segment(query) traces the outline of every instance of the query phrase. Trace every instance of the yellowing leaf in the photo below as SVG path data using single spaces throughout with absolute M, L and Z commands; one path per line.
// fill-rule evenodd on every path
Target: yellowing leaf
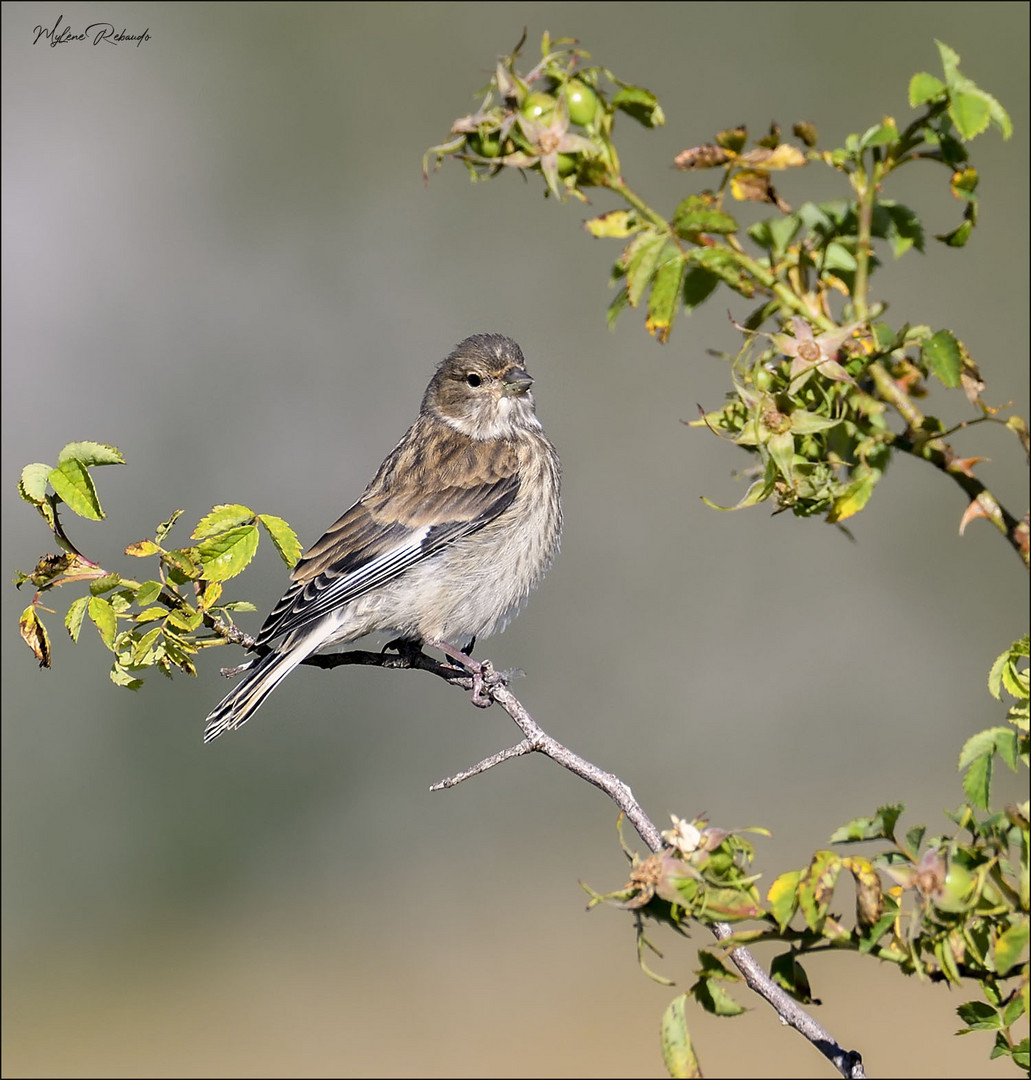
M 29 605 L 23 612 L 19 620 L 20 633 L 22 638 L 32 651 L 38 661 L 41 668 L 51 666 L 51 648 L 48 634 L 33 605 Z

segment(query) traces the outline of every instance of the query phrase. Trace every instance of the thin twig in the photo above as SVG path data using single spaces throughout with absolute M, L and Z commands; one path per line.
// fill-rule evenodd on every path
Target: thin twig
M 484 692 L 505 711 L 523 732 L 524 738 L 518 743 L 494 754 L 475 765 L 433 784 L 431 790 L 445 790 L 511 759 L 537 751 L 604 792 L 614 801 L 653 853 L 663 849 L 661 834 L 621 778 L 596 766 L 545 733 L 508 687 L 509 673 L 496 671 L 488 659 L 481 663 Z M 843 1049 L 832 1035 L 771 979 L 753 955 L 741 945 L 729 952 L 729 957 L 741 973 L 747 985 L 773 1007 L 783 1022 L 796 1029 L 833 1064 L 842 1076 L 854 1080 L 866 1077 L 860 1053 Z M 359 650 L 310 656 L 303 663 L 322 668 L 355 665 L 426 671 L 468 691 L 473 686 L 469 672 L 436 660 L 413 646 L 396 654 Z M 215 627 L 226 637 L 252 650 L 254 639 L 235 628 L 220 623 Z M 733 928 L 725 922 L 714 922 L 710 928 L 716 938 L 722 941 L 732 936 Z

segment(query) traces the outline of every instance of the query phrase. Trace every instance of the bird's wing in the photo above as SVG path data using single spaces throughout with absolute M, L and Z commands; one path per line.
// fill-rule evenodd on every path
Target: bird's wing
M 498 478 L 496 471 L 478 482 L 429 490 L 420 482 L 394 484 L 389 491 L 371 490 L 338 519 L 292 571 L 295 581 L 266 620 L 256 640 L 259 645 L 315 622 L 332 610 L 398 578 L 411 567 L 490 523 L 512 504 L 521 483 L 515 470 Z

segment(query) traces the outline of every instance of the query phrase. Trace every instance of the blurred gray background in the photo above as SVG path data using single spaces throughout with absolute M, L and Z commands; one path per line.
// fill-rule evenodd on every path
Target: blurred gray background
M 874 278 L 895 319 L 952 327 L 983 367 L 990 400 L 1027 411 L 1027 5 L 1021 4 L 5 4 L 3 18 L 3 566 L 7 579 L 53 545 L 14 487 L 25 462 L 52 461 L 66 440 L 95 439 L 119 445 L 129 466 L 98 473 L 107 523 L 71 522 L 76 539 L 103 564 L 126 570 L 121 548 L 182 506 L 191 524 L 216 502 L 237 501 L 289 519 L 307 544 L 352 500 L 413 417 L 432 366 L 467 333 L 494 329 L 517 338 L 537 379 L 538 411 L 564 459 L 566 528 L 561 557 L 521 618 L 478 652 L 529 674 L 515 689 L 549 732 L 628 781 L 657 822 L 706 811 L 723 826 L 769 825 L 758 863 L 773 873 L 802 863 L 838 823 L 900 797 L 935 833 L 962 798 L 954 761 L 967 734 L 1002 720 L 983 685 L 990 662 L 1026 625 L 1026 572 L 985 522 L 956 535 L 963 502 L 956 485 L 909 460 L 899 461 L 848 539 L 820 522 L 705 509 L 700 494 L 731 504 L 744 490 L 730 473 L 748 463 L 734 448 L 679 422 L 720 403 L 729 373 L 706 349 L 737 349 L 727 315 L 748 309 L 725 292 L 658 347 L 634 312 L 606 331 L 607 271 L 619 248 L 581 232 L 587 207 L 557 204 L 514 175 L 474 187 L 454 164 L 423 185 L 418 166 L 527 26 L 531 63 L 542 31 L 578 36 L 599 62 L 658 93 L 669 123 L 655 133 L 618 121 L 627 179 L 665 210 L 701 182 L 671 170 L 672 156 L 728 125 L 814 120 L 827 146 L 889 114 L 905 119 L 908 75 L 939 70 L 936 36 L 961 52 L 963 69 L 1011 109 L 1016 135 L 976 140 L 983 221 L 963 253 L 933 245 Z M 630 920 L 609 908 L 586 914 L 578 879 L 607 890 L 626 880 L 610 803 L 545 760 L 521 759 L 445 794 L 428 785 L 517 739 L 501 710 L 482 713 L 426 674 L 299 670 L 242 732 L 203 748 L 201 726 L 238 651 L 205 655 L 199 679 L 152 677 L 138 695 L 114 688 L 94 633 L 73 648 L 53 618 L 54 670 L 40 673 L 17 636 L 17 614 L 30 596 L 3 591 L 3 1069 L 6 1076 L 327 1075 L 663 1075 L 657 1026 L 672 991 L 638 972 Z M 955 1006 L 973 995 L 922 985 L 852 956 L 810 965 L 821 1020 L 878 1075 L 1011 1075 L 1010 1066 L 988 1062 L 989 1036 L 955 1037 Z M 756 1001 L 736 1022 L 694 1015 L 696 1045 L 709 1075 L 829 1076 L 823 1060 Z M 955 439 L 959 449 L 994 459 L 979 470 L 1019 514 L 1026 506 L 1026 472 L 1014 439 L 985 425 Z M 142 47 L 32 44 L 34 26 L 106 20 L 152 37 Z M 931 233 L 948 231 L 960 217 L 941 170 L 900 178 L 895 197 L 916 199 Z M 267 544 L 235 591 L 267 610 L 284 589 L 285 569 Z M 690 986 L 693 948 L 658 932 L 662 973 Z M 788 176 L 781 193 L 844 194 L 832 176 Z M 618 205 L 599 192 L 592 212 Z

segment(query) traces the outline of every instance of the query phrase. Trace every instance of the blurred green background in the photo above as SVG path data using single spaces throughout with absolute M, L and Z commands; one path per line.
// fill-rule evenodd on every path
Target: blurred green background
M 467 333 L 496 329 L 520 341 L 537 382 L 538 411 L 564 459 L 566 529 L 561 557 L 520 619 L 478 652 L 529 674 L 515 689 L 548 731 L 627 781 L 657 822 L 706 810 L 719 825 L 769 825 L 758 860 L 773 873 L 802 863 L 839 823 L 901 797 L 935 833 L 962 798 L 954 762 L 965 736 L 1002 718 L 983 686 L 991 660 L 1027 626 L 1026 573 L 995 531 L 981 521 L 955 535 L 963 504 L 957 487 L 914 461 L 898 461 L 849 540 L 822 523 L 706 510 L 698 496 L 735 502 L 744 455 L 679 421 L 721 401 L 729 372 L 705 350 L 737 348 L 724 293 L 657 347 L 634 312 L 606 331 L 607 273 L 618 248 L 581 232 L 586 208 L 542 199 L 540 184 L 511 176 L 473 187 L 453 164 L 423 185 L 418 166 L 527 26 L 531 59 L 542 31 L 578 36 L 599 62 L 658 93 L 669 124 L 648 134 L 624 118 L 617 129 L 628 180 L 666 210 L 700 181 L 671 170 L 673 154 L 729 125 L 814 120 L 827 146 L 889 114 L 905 117 L 908 75 L 938 69 L 936 36 L 962 53 L 963 69 L 1010 108 L 1016 135 L 976 140 L 983 220 L 965 252 L 934 245 L 874 278 L 896 319 L 953 328 L 982 365 L 990 399 L 1027 412 L 1027 6 L 1023 4 L 435 4 L 4 4 L 3 9 L 3 563 L 7 577 L 49 548 L 49 535 L 14 490 L 20 467 L 83 437 L 118 444 L 129 466 L 99 472 L 106 524 L 74 523 L 76 538 L 104 565 L 125 567 L 119 550 L 181 506 L 193 522 L 215 502 L 236 501 L 288 518 L 307 544 L 352 500 L 413 417 L 432 366 Z M 638 972 L 630 920 L 608 908 L 586 915 L 578 879 L 605 890 L 626 880 L 610 803 L 545 760 L 523 759 L 443 794 L 428 785 L 517 739 L 501 710 L 480 713 L 428 675 L 367 670 L 298 671 L 244 731 L 203 748 L 201 721 L 225 688 L 216 671 L 240 653 L 208 654 L 198 680 L 152 678 L 138 695 L 114 688 L 94 633 L 73 649 L 54 619 L 55 669 L 40 673 L 17 636 L 17 614 L 29 597 L 3 591 L 3 1071 L 5 1076 L 663 1075 L 657 1025 L 672 993 Z M 917 984 L 851 956 L 811 964 L 819 1018 L 878 1075 L 1010 1075 L 1010 1066 L 988 1062 L 989 1036 L 952 1037 L 962 993 Z M 759 1002 L 744 1019 L 719 1022 L 696 1012 L 693 1034 L 709 1075 L 829 1076 L 824 1060 Z M 955 443 L 994 460 L 980 471 L 1018 513 L 1026 506 L 1026 472 L 1013 438 L 981 426 Z M 106 20 L 152 38 L 141 46 L 33 45 L 34 26 Z M 960 219 L 943 174 L 928 168 L 936 189 L 924 197 L 917 169 L 896 188 L 942 233 Z M 238 589 L 264 611 L 282 594 L 285 570 L 268 547 Z M 690 986 L 693 948 L 657 933 L 663 974 Z M 830 177 L 798 175 L 778 185 L 788 199 L 839 194 Z

